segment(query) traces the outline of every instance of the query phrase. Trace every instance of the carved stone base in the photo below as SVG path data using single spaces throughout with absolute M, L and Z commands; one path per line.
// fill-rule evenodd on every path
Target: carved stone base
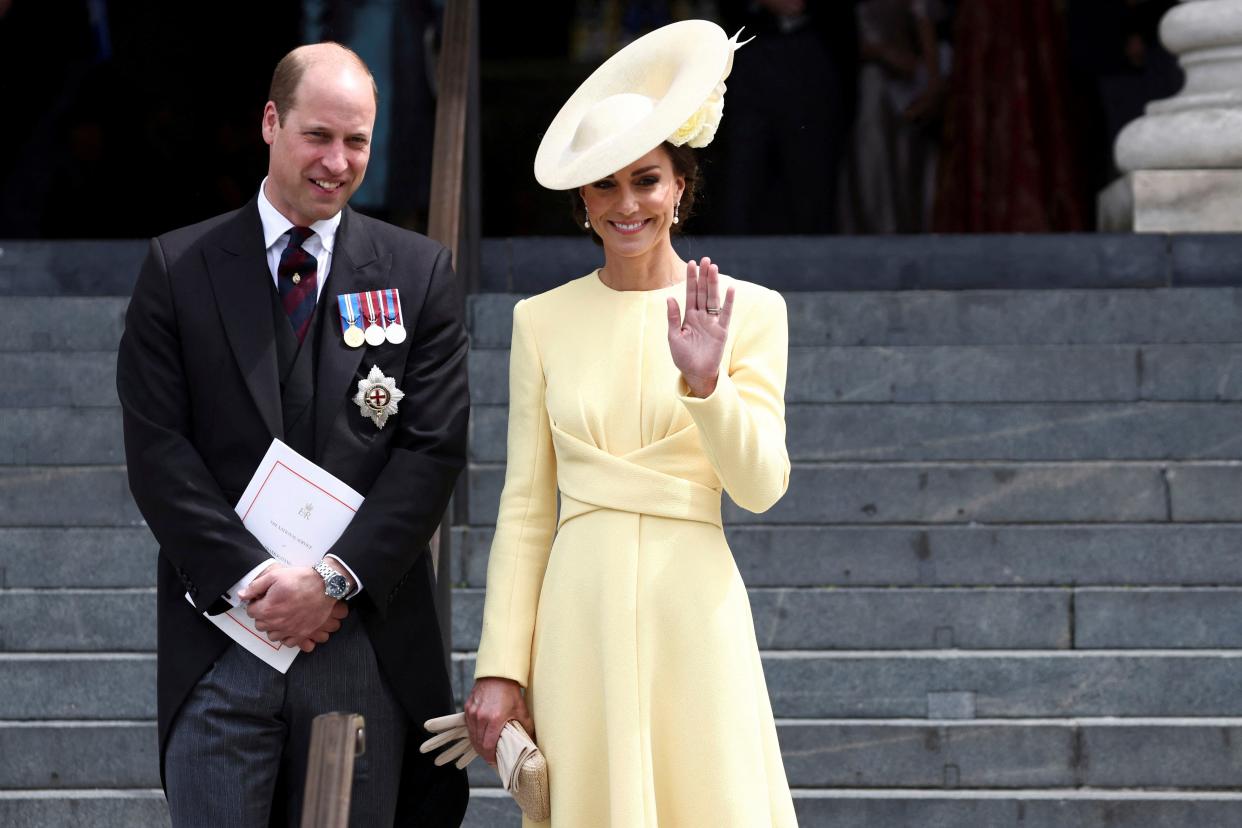
M 1097 225 L 1100 232 L 1150 232 L 1173 233 L 1210 232 L 1242 232 L 1242 169 L 1179 169 L 1175 170 L 1139 170 L 1125 174 L 1100 193 L 1097 202 Z

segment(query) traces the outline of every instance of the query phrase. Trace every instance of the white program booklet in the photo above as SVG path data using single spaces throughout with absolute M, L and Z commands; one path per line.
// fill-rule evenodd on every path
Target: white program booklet
M 312 566 L 320 561 L 348 526 L 364 499 L 360 494 L 280 441 L 274 439 L 236 507 L 244 525 L 275 560 L 290 566 Z M 256 629 L 244 606 L 236 606 L 225 613 L 205 617 L 240 645 L 282 673 L 287 671 L 300 650 L 269 640 L 266 634 Z

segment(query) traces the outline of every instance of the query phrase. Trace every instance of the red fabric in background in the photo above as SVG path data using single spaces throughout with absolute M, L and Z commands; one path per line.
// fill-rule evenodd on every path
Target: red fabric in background
M 1062 232 L 1088 229 L 1090 211 L 1081 164 L 1081 153 L 1073 123 L 1063 19 L 1052 0 L 962 0 L 954 31 L 954 56 L 933 223 L 935 232 Z

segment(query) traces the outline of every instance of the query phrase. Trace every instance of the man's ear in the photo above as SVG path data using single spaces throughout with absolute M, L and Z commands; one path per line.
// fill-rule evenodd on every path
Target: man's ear
M 262 135 L 265 142 L 270 145 L 274 142 L 277 128 L 279 127 L 279 117 L 274 102 L 268 101 L 265 106 L 263 113 L 261 127 Z

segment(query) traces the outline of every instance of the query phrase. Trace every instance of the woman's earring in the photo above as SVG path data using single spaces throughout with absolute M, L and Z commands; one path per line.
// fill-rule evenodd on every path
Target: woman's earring
M 589 215 L 589 211 L 587 208 L 585 200 L 584 200 L 583 204 L 585 220 L 584 219 L 583 228 L 586 229 L 591 229 L 591 224 Z
M 680 202 L 677 202 L 675 205 L 673 221 L 674 225 L 679 223 L 679 212 Z

